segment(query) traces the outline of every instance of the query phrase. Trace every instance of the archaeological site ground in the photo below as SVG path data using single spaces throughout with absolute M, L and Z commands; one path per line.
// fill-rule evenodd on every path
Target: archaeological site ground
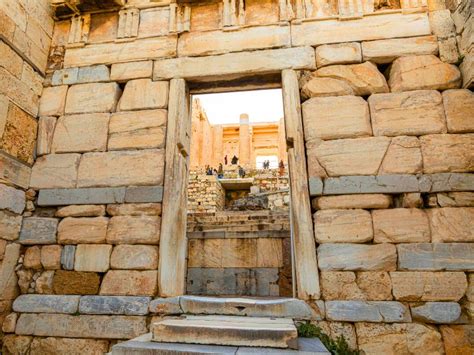
M 467 0 L 0 0 L 0 354 L 325 354 L 426 354 L 473 355 L 474 347 L 474 1 Z M 264 113 L 258 116 L 246 108 L 250 101 Z M 269 118 L 265 113 L 277 108 L 282 112 Z M 271 100 L 258 98 L 267 93 L 277 95 Z M 219 102 L 224 113 L 213 117 Z M 229 99 L 241 95 L 249 95 L 245 101 Z

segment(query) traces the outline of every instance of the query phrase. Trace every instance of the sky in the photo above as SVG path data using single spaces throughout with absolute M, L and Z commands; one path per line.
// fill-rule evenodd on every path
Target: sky
M 241 113 L 247 113 L 251 122 L 270 122 L 277 121 L 283 117 L 283 109 L 281 89 L 271 89 L 269 90 L 259 90 L 224 93 L 208 94 L 194 95 L 193 98 L 199 98 L 202 106 L 205 110 L 211 124 L 220 124 L 239 123 L 239 118 Z

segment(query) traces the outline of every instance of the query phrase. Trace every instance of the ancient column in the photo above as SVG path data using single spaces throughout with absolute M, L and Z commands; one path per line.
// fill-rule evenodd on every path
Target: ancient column
M 285 127 L 284 118 L 281 118 L 278 124 L 278 157 L 279 161 L 283 160 L 286 166 L 287 159 L 286 144 Z
M 250 133 L 249 118 L 248 114 L 240 114 L 239 141 L 239 164 L 243 166 L 248 166 L 250 163 L 250 149 L 251 151 L 250 142 Z

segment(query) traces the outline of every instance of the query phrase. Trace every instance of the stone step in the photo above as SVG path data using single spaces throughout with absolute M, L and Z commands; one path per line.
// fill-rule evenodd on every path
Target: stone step
M 181 318 L 171 319 L 165 319 L 151 325 L 152 341 L 163 342 L 197 344 L 235 346 L 266 347 L 279 348 L 290 348 L 295 349 L 297 346 L 297 330 L 292 319 L 282 318 L 246 317 L 234 316 L 185 316 Z

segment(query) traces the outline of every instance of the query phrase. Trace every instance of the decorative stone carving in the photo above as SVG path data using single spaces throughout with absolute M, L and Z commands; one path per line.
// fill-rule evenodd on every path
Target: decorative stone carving
M 120 11 L 119 14 L 119 22 L 118 27 L 117 38 L 129 38 L 138 36 L 139 18 L 139 10 L 135 8 L 128 8 Z
M 169 27 L 169 33 L 175 33 L 188 32 L 190 29 L 191 11 L 191 7 L 185 4 L 183 5 L 178 5 L 175 3 L 170 3 Z
M 88 38 L 90 27 L 90 14 L 80 16 L 75 16 L 71 18 L 71 25 L 68 39 L 68 43 L 73 46 L 79 46 L 84 45 Z
M 223 27 L 232 27 L 246 24 L 245 23 L 245 5 L 244 0 L 223 0 Z

